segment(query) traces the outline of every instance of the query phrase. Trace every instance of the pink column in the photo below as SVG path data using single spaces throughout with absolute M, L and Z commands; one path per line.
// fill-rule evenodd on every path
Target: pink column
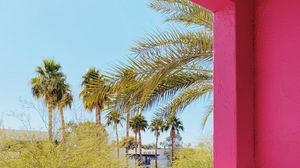
M 252 0 L 239 0 L 235 1 L 227 0 L 195 0 L 195 2 L 213 11 L 214 13 L 214 41 L 215 46 L 214 65 L 214 168 L 254 168 L 254 79 L 254 68 L 253 25 L 254 8 Z

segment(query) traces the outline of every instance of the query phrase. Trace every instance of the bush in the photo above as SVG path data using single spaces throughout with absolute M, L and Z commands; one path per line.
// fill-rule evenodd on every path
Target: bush
M 104 129 L 96 127 L 94 123 L 86 122 L 78 125 L 69 123 L 67 140 L 63 143 L 52 143 L 45 141 L 41 141 L 31 140 L 31 142 L 23 143 L 21 149 L 19 143 L 8 141 L 7 140 L 4 146 L 9 146 L 9 150 L 2 151 L 0 155 L 0 167 L 25 168 L 73 168 L 84 167 L 93 168 L 104 167 L 117 168 L 121 167 L 120 162 L 116 157 L 112 146 L 108 144 L 108 136 Z M 10 142 L 9 145 L 6 143 Z
M 176 159 L 173 164 L 173 168 L 213 168 L 213 162 L 212 145 L 210 144 L 204 144 L 204 143 L 197 146 L 199 147 L 194 149 L 192 148 L 186 148 L 178 149 L 178 151 L 176 153 Z

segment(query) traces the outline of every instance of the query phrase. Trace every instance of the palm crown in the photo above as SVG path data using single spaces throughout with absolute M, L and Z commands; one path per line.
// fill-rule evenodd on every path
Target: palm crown
M 121 124 L 122 121 L 125 120 L 125 119 L 122 113 L 116 110 L 115 110 L 108 112 L 108 114 L 106 116 L 106 125 L 108 126 L 113 125 L 117 125 Z
M 152 132 L 154 132 L 155 136 L 160 136 L 160 133 L 164 131 L 165 131 L 166 127 L 164 122 L 163 120 L 158 118 L 154 118 L 151 122 L 150 126 L 149 127 Z
M 110 96 L 109 88 L 107 85 L 108 80 L 106 76 L 100 74 L 100 72 L 94 68 L 92 68 L 88 70 L 88 71 L 83 77 L 82 87 L 84 88 L 82 90 L 79 96 L 83 98 L 84 107 L 89 111 L 93 111 L 91 110 L 96 109 L 96 123 L 101 126 L 101 113 L 105 106 L 106 105 L 108 105 L 110 100 L 109 96 Z
M 147 129 L 148 125 L 147 120 L 145 120 L 144 116 L 143 116 L 140 114 L 137 115 L 131 118 L 130 123 L 129 121 L 130 125 L 130 126 L 134 132 L 143 131 L 145 131 Z
M 38 99 L 43 99 L 47 105 L 49 105 L 53 106 L 57 105 L 58 95 L 59 92 L 61 87 L 64 83 L 65 78 L 64 74 L 60 71 L 62 67 L 53 60 L 44 60 L 43 63 L 43 67 L 39 66 L 37 67 L 36 72 L 38 75 L 31 80 L 32 88 L 32 94 Z
M 184 128 L 182 123 L 179 118 L 178 119 L 175 115 L 171 115 L 173 116 L 170 116 L 166 122 L 166 130 L 170 130 L 176 132 L 178 135 L 180 131 L 184 131 Z

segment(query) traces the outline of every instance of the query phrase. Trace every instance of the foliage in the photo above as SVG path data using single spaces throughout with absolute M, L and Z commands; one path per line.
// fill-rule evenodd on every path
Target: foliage
M 108 110 L 107 125 L 114 125 L 118 144 L 118 126 L 124 118 L 122 114 L 126 113 L 126 137 L 122 138 L 120 143 L 121 147 L 137 150 L 137 146 L 142 146 L 141 131 L 147 130 L 148 124 L 141 112 L 147 108 L 151 108 L 160 103 L 166 105 L 160 109 L 156 119 L 152 120 L 150 128 L 156 137 L 156 150 L 159 134 L 166 130 L 170 130 L 170 136 L 162 145 L 171 147 L 172 167 L 212 167 L 212 156 L 211 148 L 201 144 L 198 149 L 178 149 L 175 157 L 174 148 L 182 145 L 182 139 L 179 133 L 183 130 L 183 123 L 175 116 L 178 112 L 182 111 L 190 104 L 196 100 L 212 93 L 213 73 L 212 69 L 213 55 L 213 16 L 211 12 L 193 3 L 189 0 L 153 0 L 149 6 L 154 10 L 166 16 L 166 22 L 183 23 L 187 29 L 172 28 L 168 31 L 157 31 L 136 42 L 130 49 L 134 57 L 129 58 L 128 63 L 117 67 L 107 75 L 100 74 L 99 70 L 92 68 L 83 76 L 82 89 L 80 94 L 85 109 L 91 112 L 96 109 L 96 124 L 89 122 L 79 124 L 69 123 L 65 129 L 63 110 L 67 107 L 71 107 L 73 99 L 70 88 L 66 81 L 66 77 L 61 71 L 61 66 L 53 60 L 44 60 L 42 67 L 38 67 L 36 71 L 38 75 L 31 80 L 32 92 L 35 97 L 43 100 L 48 107 L 49 115 L 49 137 L 52 142 L 52 113 L 56 107 L 61 112 L 63 143 L 55 143 L 33 139 L 26 141 L 14 141 L 8 140 L 2 142 L 0 157 L 0 167 L 34 167 L 38 168 L 43 167 L 71 168 L 80 167 L 120 167 L 120 161 L 115 157 L 113 147 L 108 142 L 108 136 L 101 124 L 101 115 L 104 110 Z M 129 125 L 136 137 L 129 137 Z M 188 29 L 192 26 L 196 26 L 196 30 Z M 154 145 L 144 145 L 146 149 Z M 208 111 L 207 116 L 212 112 L 212 108 Z M 139 134 L 139 140 L 135 139 Z M 140 160 L 141 156 L 141 148 L 140 148 Z
M 168 31 L 158 31 L 152 34 L 148 34 L 145 38 L 137 41 L 130 49 L 134 57 L 130 57 L 127 63 L 114 67 L 112 72 L 109 73 L 110 89 L 99 89 L 96 84 L 89 90 L 99 97 L 103 97 L 107 91 L 113 93 L 112 102 L 113 106 L 127 113 L 132 113 L 154 107 L 158 104 L 167 104 L 160 111 L 161 116 L 166 117 L 177 113 L 183 110 L 191 103 L 200 98 L 206 98 L 211 96 L 203 96 L 211 93 L 213 88 L 212 85 L 213 76 L 212 72 L 213 50 L 213 36 L 212 32 L 213 16 L 211 12 L 193 3 L 189 0 L 153 0 L 149 6 L 156 11 L 166 16 L 166 21 L 171 22 L 182 23 L 186 25 L 186 29 L 173 28 Z M 201 26 L 193 30 L 188 28 L 196 26 Z
M 171 138 L 169 135 L 166 139 L 161 142 L 160 141 L 160 145 L 164 148 L 171 148 L 172 144 L 171 143 Z M 183 145 L 182 137 L 178 134 L 176 134 L 174 139 L 174 143 L 175 147 L 182 147 Z
M 153 132 L 155 136 L 160 136 L 161 133 L 166 130 L 165 124 L 163 120 L 159 118 L 154 118 L 151 122 L 150 127 L 149 125 L 149 130 L 150 128 L 151 132 Z
M 194 148 L 183 148 L 179 149 L 176 153 L 176 159 L 173 164 L 173 168 L 213 168 L 213 162 L 212 145 L 210 144 L 200 144 L 197 148 L 193 149 Z
M 94 123 L 86 122 L 79 124 L 68 124 L 67 129 L 68 133 L 67 140 L 62 144 L 54 144 L 49 142 L 41 141 L 37 141 L 33 139 L 21 148 L 17 145 L 12 144 L 9 148 L 16 148 L 16 152 L 3 151 L 0 155 L 0 167 L 23 168 L 66 168 L 89 167 L 103 167 L 120 168 L 120 161 L 111 153 L 112 147 L 108 143 L 108 139 L 107 134 L 102 128 L 96 127 Z
M 56 63 L 54 60 L 47 60 L 47 59 L 43 61 L 43 66 L 38 66 L 36 69 L 37 76 L 33 78 L 32 78 L 31 82 L 32 88 L 31 88 L 33 96 L 38 99 L 42 99 L 47 106 L 48 108 L 48 128 L 49 140 L 52 141 L 53 139 L 53 124 L 52 126 L 53 118 L 53 112 L 55 108 L 59 105 L 59 108 L 62 109 L 60 101 L 62 99 L 62 95 L 68 90 L 68 84 L 65 84 L 66 79 L 65 75 L 61 72 L 61 65 Z
M 68 107 L 71 108 L 72 106 L 73 100 L 73 96 L 72 96 L 70 87 L 72 87 L 68 84 L 64 83 L 61 87 L 60 90 L 58 102 L 58 110 L 60 111 L 61 125 L 62 137 L 62 141 L 64 141 L 66 136 L 65 133 L 65 126 L 64 113 L 64 109 Z
M 170 130 L 171 132 L 170 136 L 172 137 L 172 133 L 174 130 L 174 134 L 175 132 L 174 137 L 175 135 L 176 134 L 180 134 L 180 131 L 183 131 L 184 129 L 182 121 L 174 115 L 170 116 L 169 116 L 166 122 L 166 130 Z
M 129 136 L 129 138 L 125 137 L 122 137 L 120 141 L 120 147 L 122 148 L 126 148 L 126 145 L 128 141 L 128 147 L 131 151 L 132 150 L 138 146 L 138 143 L 133 136 Z
M 156 11 L 166 15 L 167 19 L 166 20 L 167 22 L 170 21 L 182 23 L 186 24 L 187 26 L 194 25 L 201 25 L 207 29 L 212 31 L 213 25 L 213 17 L 212 13 L 200 6 L 191 2 L 190 0 L 153 0 L 150 4 L 149 6 Z
M 101 126 L 101 114 L 105 106 L 109 104 L 109 97 L 110 91 L 109 93 L 109 88 L 106 83 L 108 82 L 108 78 L 100 73 L 99 71 L 94 68 L 90 68 L 82 78 L 83 78 L 82 84 L 82 90 L 80 94 L 80 98 L 81 96 L 83 100 L 84 107 L 86 110 L 91 111 L 96 108 L 96 123 Z M 104 93 L 102 94 L 100 96 L 100 93 Z
M 148 126 L 148 122 L 147 121 L 141 113 L 139 114 L 138 114 L 131 118 L 129 122 L 130 127 L 133 131 L 135 133 L 135 137 L 137 137 L 137 133 L 139 137 L 138 143 L 139 151 L 139 160 L 141 163 L 142 159 L 142 138 L 141 131 L 145 131 L 146 130 Z M 137 147 L 135 150 L 136 154 L 137 152 L 136 153 Z
M 137 132 L 144 131 L 147 129 L 148 125 L 147 120 L 145 120 L 144 116 L 143 116 L 140 114 L 137 115 L 131 118 L 130 122 L 130 126 L 133 131 L 133 132 Z
M 155 149 L 156 146 L 154 142 L 153 144 L 150 144 L 142 145 L 143 150 L 144 149 Z
M 120 125 L 123 120 L 125 120 L 124 116 L 123 118 L 123 113 L 120 112 L 116 110 L 112 110 L 111 112 L 110 110 L 106 116 L 106 125 L 108 126 L 113 125 L 116 135 L 116 140 L 117 150 L 117 154 L 119 158 L 119 138 L 118 129 L 118 125 Z
M 116 126 L 121 124 L 121 122 L 125 120 L 125 119 L 122 113 L 116 110 L 111 110 L 113 111 L 109 111 L 106 116 L 106 125 L 108 126 L 113 125 L 113 127 L 117 127 Z

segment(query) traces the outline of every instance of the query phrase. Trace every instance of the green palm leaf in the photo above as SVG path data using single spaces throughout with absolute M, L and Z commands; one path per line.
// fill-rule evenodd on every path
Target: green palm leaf
M 211 83 L 205 84 L 200 82 L 195 84 L 185 89 L 178 95 L 166 106 L 162 108 L 160 112 L 162 116 L 167 116 L 178 113 L 179 112 L 186 108 L 186 107 L 194 101 L 206 95 L 206 98 L 208 98 L 211 96 L 206 94 L 212 94 L 212 85 Z
M 204 8 L 198 5 L 193 3 L 189 0 L 153 0 L 155 1 L 151 2 L 149 6 L 156 11 L 166 15 L 167 17 L 166 21 L 171 21 L 180 22 L 186 24 L 187 26 L 194 25 L 192 24 L 203 26 L 208 30 L 212 31 L 213 25 L 213 15 L 211 12 Z

